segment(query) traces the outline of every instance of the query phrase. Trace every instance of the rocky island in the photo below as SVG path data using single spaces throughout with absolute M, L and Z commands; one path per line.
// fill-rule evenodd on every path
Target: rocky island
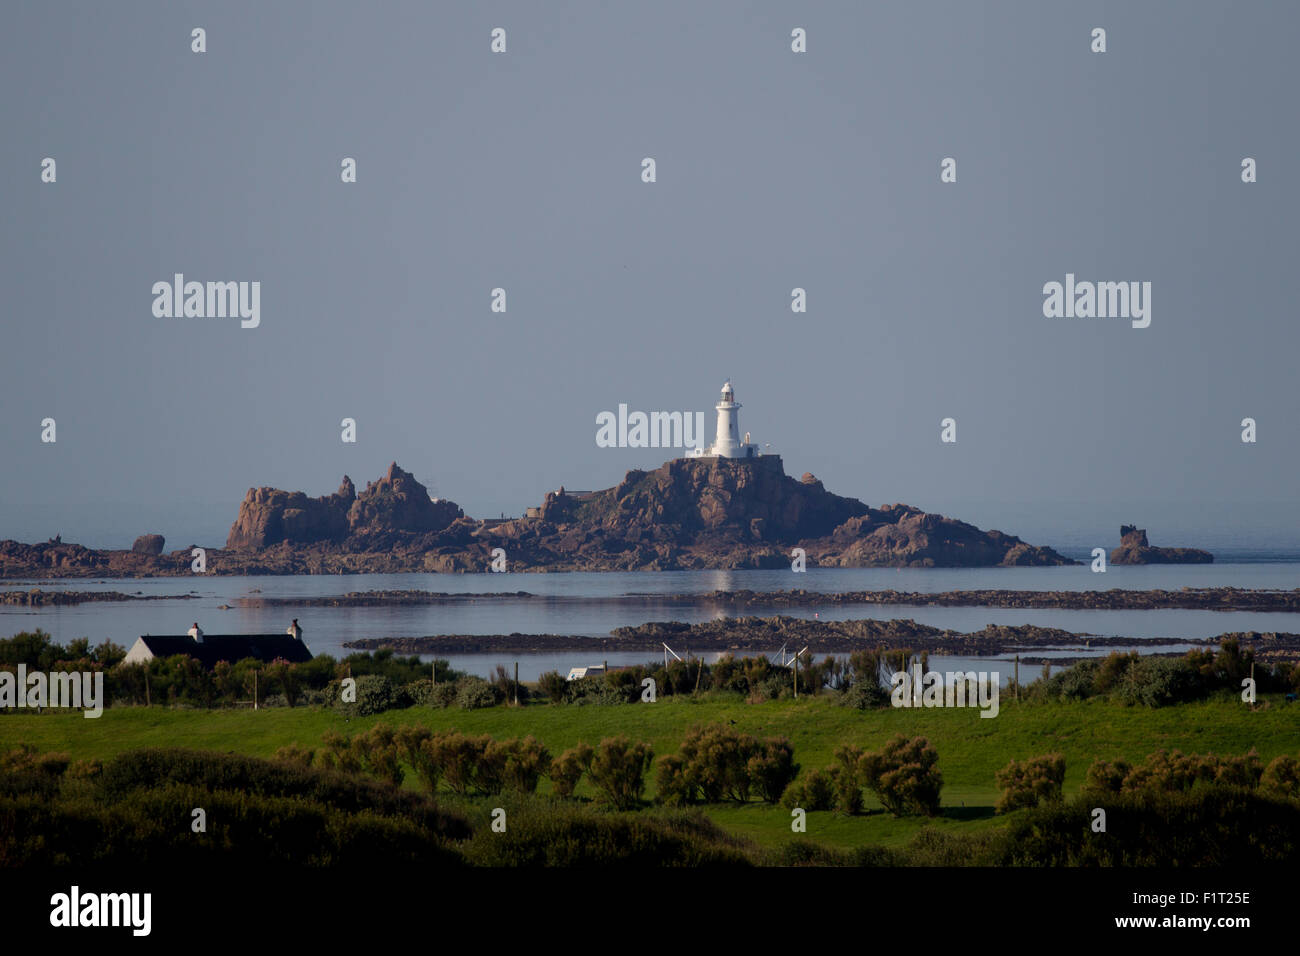
M 1110 552 L 1109 560 L 1111 564 L 1122 565 L 1163 564 L 1188 564 L 1213 563 L 1213 554 L 1203 550 L 1190 548 L 1162 548 L 1149 546 L 1146 531 L 1131 525 L 1123 525 L 1121 529 L 1121 545 Z
M 699 457 L 675 459 L 652 471 L 631 470 L 616 487 L 589 493 L 550 492 L 521 518 L 472 520 L 453 501 L 431 498 L 425 486 L 393 462 L 384 476 L 359 492 L 346 475 L 336 493 L 319 497 L 268 487 L 248 489 L 223 548 L 206 550 L 206 574 L 260 574 L 485 571 L 496 549 L 504 550 L 508 571 L 558 571 L 789 568 L 795 548 L 803 550 L 808 567 L 949 567 L 1059 565 L 1076 563 L 1048 548 L 901 503 L 873 508 L 856 499 L 832 494 L 810 473 L 797 480 L 785 474 L 778 455 L 751 458 Z M 40 544 L 0 541 L 0 578 L 190 575 L 192 546 L 163 554 L 161 536 L 151 536 L 128 550 L 93 550 L 55 538 Z

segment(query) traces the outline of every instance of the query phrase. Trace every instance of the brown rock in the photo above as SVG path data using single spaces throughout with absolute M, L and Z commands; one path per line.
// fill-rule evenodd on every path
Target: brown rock
M 142 535 L 135 540 L 132 547 L 132 552 L 156 556 L 161 555 L 164 549 L 165 539 L 161 534 L 150 533 Z
M 1120 546 L 1111 551 L 1109 558 L 1111 564 L 1122 565 L 1213 563 L 1213 555 L 1205 550 L 1186 548 L 1165 548 L 1149 546 L 1146 531 L 1131 525 L 1122 525 Z

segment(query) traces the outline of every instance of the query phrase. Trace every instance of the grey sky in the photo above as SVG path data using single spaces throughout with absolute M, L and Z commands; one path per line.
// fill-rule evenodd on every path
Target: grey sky
M 1244 528 L 1295 537 L 1297 449 L 1295 269 L 1297 6 L 1279 3 L 520 3 L 137 3 L 10 3 L 0 14 L 0 199 L 5 317 L 0 357 L 0 441 L 4 464 L 0 536 L 128 546 L 134 533 L 163 531 L 173 546 L 221 540 L 247 487 L 267 484 L 327 494 L 345 472 L 362 486 L 395 460 L 475 515 L 518 513 L 553 487 L 600 488 L 668 456 L 656 450 L 596 448 L 595 414 L 606 409 L 711 410 L 725 376 L 736 384 L 742 427 L 783 454 L 788 473 L 815 472 L 832 490 L 877 504 L 900 500 L 1027 536 L 1104 529 L 1110 547 L 1123 519 L 1148 524 L 1154 543 L 1191 544 L 1157 532 Z M 150 286 L 178 271 L 189 279 L 261 281 L 261 327 L 241 330 L 238 320 L 154 318 Z M 1153 282 L 1151 328 L 1113 319 L 1044 319 L 1041 287 L 1072 272 L 1086 279 Z M 939 443 L 939 420 L 958 418 L 958 444 Z M 957 158 L 958 183 L 939 183 L 939 161 Z M 342 157 L 358 159 L 358 183 L 339 182 Z M 1258 159 L 1259 183 L 1240 182 L 1242 157 Z M 508 30 L 508 53 L 489 53 L 489 31 Z M 1258 419 L 1259 443 L 1239 441 L 1244 416 Z M 1094 26 L 1108 30 L 1108 53 L 1088 51 Z M 207 29 L 208 53 L 190 53 L 192 27 Z M 808 290 L 808 314 L 789 311 L 794 286 Z M 489 312 L 489 292 L 507 289 L 508 313 Z M 39 182 L 44 156 L 57 159 L 58 183 Z M 808 30 L 808 53 L 789 51 L 794 26 Z M 40 421 L 57 419 L 58 443 L 40 443 Z M 357 444 L 339 441 L 344 416 L 358 420 Z M 639 181 L 644 156 L 657 160 L 658 183 Z

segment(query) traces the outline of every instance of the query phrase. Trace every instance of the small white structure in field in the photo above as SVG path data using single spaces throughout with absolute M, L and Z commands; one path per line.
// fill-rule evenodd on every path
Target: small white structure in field
M 577 680 L 588 677 L 606 674 L 606 665 L 592 665 L 584 667 L 574 667 L 570 669 L 566 680 L 571 681 Z

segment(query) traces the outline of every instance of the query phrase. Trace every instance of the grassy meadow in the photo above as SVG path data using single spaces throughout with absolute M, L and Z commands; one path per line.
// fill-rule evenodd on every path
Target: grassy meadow
M 847 743 L 873 750 L 897 733 L 926 736 L 937 749 L 944 783 L 940 818 L 895 818 L 881 811 L 868 792 L 867 813 L 856 818 L 823 811 L 808 814 L 808 838 L 829 846 L 902 845 L 925 825 L 969 834 L 1001 824 L 992 810 L 999 794 L 993 777 L 1008 761 L 1057 752 L 1066 759 L 1065 796 L 1077 793 L 1089 765 L 1096 759 L 1139 761 L 1160 748 L 1193 753 L 1240 754 L 1254 748 L 1265 762 L 1282 753 L 1300 754 L 1300 706 L 1274 698 L 1253 712 L 1234 696 L 1159 708 L 1128 706 L 1099 698 L 1079 702 L 1021 703 L 1004 698 L 997 718 L 981 718 L 979 709 L 897 709 L 857 710 L 837 705 L 830 696 L 748 703 L 736 696 L 718 693 L 697 698 L 670 697 L 654 703 L 609 706 L 537 703 L 470 710 L 415 707 L 349 720 L 332 710 L 315 707 L 216 710 L 122 707 L 107 710 L 96 720 L 71 712 L 9 713 L 0 718 L 0 750 L 30 743 L 40 750 L 63 752 L 73 759 L 106 758 L 141 747 L 182 747 L 267 757 L 286 744 L 315 749 L 327 730 L 354 734 L 378 723 L 417 724 L 504 739 L 532 734 L 556 755 L 575 744 L 621 734 L 651 743 L 657 755 L 675 753 L 685 733 L 696 724 L 721 723 L 757 737 L 788 736 L 797 761 L 806 771 L 830 765 L 835 748 Z M 755 802 L 708 805 L 706 813 L 731 833 L 769 847 L 791 838 L 789 810 Z M 654 771 L 647 775 L 647 798 L 654 797 Z M 415 774 L 408 774 L 405 787 L 419 787 Z

